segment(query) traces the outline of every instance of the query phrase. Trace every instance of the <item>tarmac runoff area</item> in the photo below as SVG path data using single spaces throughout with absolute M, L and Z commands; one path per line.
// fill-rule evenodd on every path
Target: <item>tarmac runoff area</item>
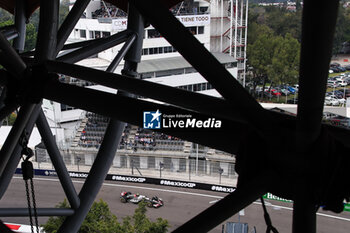
M 96 200 L 101 198 L 107 202 L 112 212 L 118 217 L 119 221 L 124 217 L 133 214 L 136 205 L 129 203 L 124 204 L 119 201 L 119 196 L 122 191 L 138 192 L 147 196 L 160 196 L 164 201 L 165 205 L 158 209 L 148 209 L 147 216 L 153 220 L 160 217 L 168 220 L 171 226 L 170 230 L 174 229 L 225 196 L 227 194 L 216 192 L 173 187 L 162 187 L 154 185 L 113 182 L 105 182 Z M 63 200 L 65 196 L 57 178 L 36 177 L 34 181 L 38 207 L 53 207 L 59 202 Z M 342 233 L 349 232 L 350 226 L 350 212 L 344 212 L 338 215 L 331 212 L 326 212 L 320 211 L 317 216 L 317 233 Z M 277 228 L 280 233 L 286 232 L 291 233 L 292 207 L 291 203 L 278 201 L 266 200 L 267 208 L 272 220 L 273 225 Z M 255 226 L 258 233 L 266 231 L 261 203 L 255 202 L 245 209 L 241 216 L 237 215 L 232 217 L 227 221 L 249 223 L 249 233 Z M 12 181 L 5 195 L 0 202 L 1 207 L 26 207 L 26 200 L 24 184 L 22 177 L 16 176 Z M 2 221 L 29 224 L 29 218 L 2 218 Z M 84 181 L 74 179 L 74 184 L 78 192 Z M 221 225 L 210 231 L 214 233 L 221 233 Z M 39 223 L 45 223 L 48 218 L 39 218 Z

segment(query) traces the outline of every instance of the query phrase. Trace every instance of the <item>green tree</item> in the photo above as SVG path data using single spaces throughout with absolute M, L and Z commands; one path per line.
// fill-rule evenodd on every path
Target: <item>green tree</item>
M 1 8 L 0 9 L 0 22 L 8 21 L 9 20 L 13 20 L 13 15 L 11 14 L 7 11 Z
M 160 233 L 167 232 L 168 226 L 169 228 L 168 221 L 166 220 L 161 219 L 163 218 L 158 218 L 156 222 L 152 222 L 147 218 L 146 213 L 147 212 L 146 205 L 148 205 L 144 202 L 140 202 L 137 209 L 136 209 L 134 214 L 132 218 L 134 223 L 134 233 Z
M 50 217 L 46 223 L 40 226 L 43 227 L 44 231 L 47 232 L 56 233 L 60 226 L 63 222 L 65 219 L 65 217 L 61 216 L 57 216 L 59 217 Z M 66 199 L 63 199 L 65 200 L 54 207 L 58 208 L 70 208 L 70 207 Z
M 34 25 L 35 24 L 29 23 L 26 26 L 26 35 L 25 46 L 24 51 L 29 51 L 35 48 L 37 35 L 36 29 Z
M 115 215 L 112 214 L 109 209 L 107 203 L 102 200 L 98 202 L 94 202 L 79 231 L 79 233 L 98 232 L 103 233 L 118 232 L 116 233 L 122 232 L 119 224 Z M 65 219 L 67 217 L 58 216 L 60 217 L 50 217 L 46 224 L 42 225 L 45 232 L 56 233 L 59 228 Z M 70 208 L 69 203 L 65 200 L 56 206 L 58 208 Z
M 118 233 L 166 233 L 169 227 L 168 221 L 161 218 L 158 218 L 154 223 L 147 218 L 146 213 L 147 211 L 145 202 L 140 202 L 134 213 L 132 217 L 128 216 L 123 219 L 122 223 L 119 223 L 116 216 L 112 214 L 106 202 L 102 200 L 98 202 L 94 202 L 91 208 L 81 226 L 79 233 L 93 233 L 97 232 L 104 233 L 111 233 L 109 232 Z M 46 224 L 42 225 L 45 232 L 56 233 L 59 228 L 65 219 L 65 217 L 50 217 Z M 55 206 L 58 208 L 70 208 L 67 199 Z
M 109 208 L 107 203 L 102 200 L 98 201 L 100 202 L 94 202 L 88 214 L 83 222 L 79 232 L 85 233 L 90 232 L 98 232 L 102 233 L 117 232 L 121 232 L 121 228 L 116 216 L 112 214 Z
M 32 23 L 28 23 L 26 26 L 26 32 L 25 47 L 24 51 L 29 51 L 33 49 L 35 46 L 37 34 L 35 26 Z M 13 25 L 14 23 L 12 19 L 9 20 L 0 22 L 0 27 L 9 26 L 9 25 Z
M 300 46 L 299 42 L 295 39 L 288 33 L 284 38 L 279 36 L 275 38 L 274 43 L 275 45 L 271 64 L 267 73 L 270 80 L 275 83 L 282 84 L 295 84 L 298 79 L 299 68 Z
M 345 24 L 350 22 L 348 22 L 346 21 L 346 17 L 344 8 L 343 8 L 340 3 L 338 14 L 336 25 L 335 32 L 333 40 L 333 47 L 332 51 L 333 55 L 337 55 L 340 51 L 342 47 L 343 41 L 344 43 L 346 39 L 345 38 L 346 27 L 348 27 L 349 26 Z
M 266 21 L 266 25 L 268 26 L 274 31 L 275 35 L 283 36 L 284 37 L 289 32 L 292 36 L 300 41 L 301 39 L 301 11 L 292 12 L 287 10 L 283 8 L 272 7 L 269 11 L 267 11 Z
M 261 82 L 263 83 L 263 89 L 265 88 L 265 84 L 267 80 L 270 67 L 271 66 L 274 48 L 274 36 L 271 31 L 262 33 L 258 36 L 254 43 L 250 45 L 248 43 L 247 55 L 249 64 L 253 69 L 252 71 L 253 75 L 252 79 L 253 83 L 253 90 L 255 94 L 256 85 Z
M 248 34 L 247 36 L 248 40 L 248 44 L 252 45 L 257 40 L 260 35 L 264 34 L 268 34 L 272 35 L 273 33 L 272 29 L 270 29 L 267 25 L 263 24 L 259 24 L 255 22 L 253 22 L 249 25 L 248 30 Z
M 68 15 L 69 11 L 69 7 L 70 1 L 68 0 L 62 0 L 60 4 L 59 15 L 59 24 L 60 26 L 67 15 Z

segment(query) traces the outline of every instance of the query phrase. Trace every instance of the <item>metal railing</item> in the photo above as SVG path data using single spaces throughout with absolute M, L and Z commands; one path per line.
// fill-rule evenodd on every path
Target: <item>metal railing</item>
M 197 157 L 189 156 L 168 156 L 154 155 L 150 154 L 141 156 L 133 153 L 127 154 L 122 153 L 115 156 L 111 170 L 110 168 L 111 173 L 119 173 L 129 175 L 133 175 L 158 178 L 167 177 L 168 179 L 193 180 L 197 180 L 201 178 L 204 182 L 212 182 L 220 184 L 222 179 L 231 180 L 236 178 L 235 165 L 234 158 L 230 161 L 220 161 L 207 159 L 202 155 Z M 93 151 L 61 151 L 62 156 L 65 163 L 69 170 L 76 171 L 88 171 L 90 167 L 95 159 L 96 155 Z M 36 148 L 34 160 L 36 162 L 38 169 L 54 169 L 46 149 Z

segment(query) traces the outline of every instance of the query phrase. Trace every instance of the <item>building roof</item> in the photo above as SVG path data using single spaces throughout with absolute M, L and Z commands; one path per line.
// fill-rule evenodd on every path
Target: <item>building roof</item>
M 141 61 L 141 62 L 138 67 L 138 72 L 141 73 L 157 72 L 159 71 L 174 70 L 179 69 L 188 68 L 192 67 L 183 57 L 179 56 L 180 57 L 163 58 L 148 60 Z M 224 64 L 225 63 L 229 63 L 237 61 L 233 58 L 234 57 L 227 55 L 229 54 L 221 53 L 212 53 L 220 63 Z
M 160 84 L 164 84 L 168 86 L 176 87 L 186 85 L 201 83 L 205 83 L 207 82 L 200 74 L 196 72 L 197 73 L 191 73 L 178 75 L 164 76 L 165 77 L 148 78 L 143 80 L 153 82 Z
M 40 0 L 25 0 L 26 8 L 26 16 L 29 18 L 32 13 L 40 6 Z M 0 7 L 8 11 L 13 14 L 16 4 L 16 0 L 0 0 Z M 127 12 L 128 1 L 126 0 L 105 0 L 105 1 L 110 3 L 121 9 L 126 12 Z M 169 8 L 170 8 L 178 3 L 182 1 L 183 0 L 163 0 L 164 5 Z
M 299 107 L 295 104 L 286 104 L 268 103 L 259 103 L 266 109 L 272 109 L 277 108 L 286 111 L 295 115 L 297 114 L 297 107 Z M 337 115 L 339 115 L 345 117 L 350 117 L 350 111 L 349 113 L 350 108 L 342 107 L 328 106 L 324 106 L 324 113 L 331 113 Z

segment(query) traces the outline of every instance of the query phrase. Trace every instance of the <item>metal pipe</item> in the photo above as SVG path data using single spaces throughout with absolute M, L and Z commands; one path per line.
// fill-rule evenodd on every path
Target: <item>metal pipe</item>
M 36 211 L 38 216 L 70 216 L 74 214 L 74 210 L 69 208 L 37 208 Z M 28 208 L 0 208 L 0 217 L 24 217 L 29 215 L 28 210 Z M 32 213 L 33 215 L 34 213 L 34 209 L 31 209 Z
M 315 197 L 314 190 L 310 190 L 314 182 L 308 178 L 314 163 L 313 159 L 319 155 L 310 155 L 308 151 L 313 151 L 314 144 L 320 136 L 327 79 L 332 52 L 332 44 L 336 25 L 339 1 L 326 1 L 315 13 L 314 8 L 313 1 L 305 0 L 303 5 L 302 24 L 302 31 L 299 86 L 298 101 L 297 122 L 296 141 L 297 153 L 295 157 L 295 164 L 306 167 L 296 175 L 296 186 L 297 191 L 295 195 L 293 218 L 293 233 L 301 232 L 316 233 L 316 213 L 315 206 L 316 202 Z M 320 58 L 315 61 L 315 57 Z M 300 195 L 302 193 L 307 195 Z
M 108 73 L 98 70 L 86 67 L 58 62 L 48 61 L 47 64 L 47 69 L 52 72 L 56 72 L 99 84 L 113 88 L 122 90 L 139 95 L 147 97 L 193 110 L 236 121 L 242 122 L 246 122 L 245 116 L 239 113 L 245 109 L 234 109 L 223 99 L 205 95 L 176 88 L 143 80 L 134 79 L 132 78 L 117 74 Z
M 71 32 L 83 13 L 87 6 L 90 2 L 90 0 L 76 0 L 74 4 L 74 5 L 61 25 L 57 33 L 57 43 L 55 53 L 55 58 L 60 51 L 61 51 L 64 46 L 64 44 L 69 36 Z
M 27 104 L 22 107 L 21 108 L 14 124 L 1 149 L 0 154 L 0 171 L 1 177 L 3 174 L 6 166 L 16 146 L 17 145 L 25 127 L 34 109 L 35 105 L 31 104 Z
M 40 0 L 40 13 L 39 28 L 38 32 L 37 39 L 35 54 L 35 59 L 37 63 L 41 63 L 49 59 L 53 59 L 55 56 L 55 50 L 52 48 L 56 48 L 57 40 L 58 17 L 59 9 L 59 0 L 49 0 L 51 1 L 44 0 Z
M 25 71 L 26 67 L 26 65 L 21 58 L 17 53 L 12 47 L 11 45 L 3 35 L 4 34 L 0 33 L 0 61 L 3 66 L 10 72 L 17 77 L 18 77 Z
M 22 0 L 16 0 L 15 3 L 15 20 L 14 18 L 16 30 L 18 34 L 18 37 L 15 38 L 13 42 L 13 46 L 17 51 L 21 52 L 23 51 L 25 46 L 26 30 L 26 5 L 24 1 Z
M 92 43 L 97 42 L 95 41 L 104 40 L 101 38 L 97 38 L 99 39 L 87 40 L 73 43 L 65 44 L 61 50 L 67 50 L 79 48 L 89 45 Z M 35 52 L 36 51 L 29 51 L 21 53 L 21 56 L 30 57 L 30 56 L 34 56 Z
M 308 187 L 304 187 L 302 188 L 298 187 L 301 189 L 297 191 L 296 196 L 293 203 L 293 217 L 292 232 L 295 233 L 305 232 L 310 233 L 316 233 L 317 223 L 316 218 L 316 214 L 317 210 L 315 200 L 308 196 L 312 191 L 313 190 L 308 190 Z M 307 190 L 310 192 L 305 192 Z
M 266 182 L 268 182 L 268 177 L 263 175 L 258 177 L 250 182 L 247 182 L 245 186 L 238 187 L 235 191 L 227 195 L 227 196 L 197 215 L 190 220 L 179 227 L 172 232 L 175 233 L 186 233 L 190 232 L 196 233 L 196 232 L 200 233 L 209 231 L 224 221 L 252 203 L 262 196 L 267 192 L 267 187 Z
M 6 165 L 6 167 L 3 173 L 0 177 L 0 200 L 4 194 L 5 193 L 15 171 L 18 165 L 21 158 L 22 152 L 22 146 L 17 143 L 13 152 L 11 158 Z M 25 131 L 30 135 L 32 131 L 40 109 L 41 109 L 41 105 L 36 105 L 30 118 L 25 128 Z
M 230 32 L 229 48 L 229 55 L 232 56 L 232 43 L 233 37 L 232 39 L 233 35 L 233 0 L 231 0 L 230 7 L 230 30 L 229 34 Z M 236 35 L 235 37 L 235 50 L 236 48 Z M 234 53 L 234 57 L 236 60 L 236 56 L 235 54 L 237 53 Z M 237 23 L 236 21 L 235 25 Z M 237 1 L 239 0 L 235 0 Z
M 70 53 L 57 58 L 58 61 L 63 61 L 69 63 L 74 63 L 89 57 L 102 51 L 108 49 L 121 43 L 126 41 L 129 37 L 131 35 L 130 31 L 126 30 L 116 34 L 100 40 L 94 42 L 82 48 L 76 50 Z
M 246 65 L 247 51 L 246 53 L 247 49 L 247 41 L 248 25 L 248 8 L 249 10 L 248 3 L 249 5 L 248 0 L 246 0 L 246 4 L 245 21 L 245 30 L 244 47 L 245 45 L 244 50 L 244 71 L 243 84 L 244 88 L 246 84 Z
M 80 201 L 78 196 L 63 160 L 55 141 L 50 128 L 48 124 L 45 116 L 42 110 L 41 110 L 38 118 L 36 122 L 39 132 L 46 147 L 51 160 L 64 191 L 70 204 L 73 209 L 77 209 L 80 205 Z
M 221 18 L 220 25 L 221 32 L 220 35 L 220 52 L 223 52 L 223 32 L 224 34 L 223 27 L 223 1 L 225 0 L 221 0 L 221 15 L 220 20 Z
M 234 24 L 235 30 L 234 46 L 234 57 L 236 60 L 237 56 L 237 32 L 238 26 L 237 28 L 238 24 L 237 26 L 238 22 L 238 0 L 234 1 L 236 2 L 235 9 L 234 14 L 235 12 L 235 26 Z
M 113 73 L 114 71 L 117 67 L 122 59 L 126 54 L 129 50 L 132 45 L 136 39 L 137 38 L 136 34 L 132 34 L 127 40 L 116 56 L 111 63 L 106 71 L 109 72 Z
M 11 26 L 5 26 L 0 28 L 0 31 L 7 40 L 11 40 L 15 38 L 19 35 L 15 26 L 13 25 L 9 25 Z
M 89 45 L 97 41 L 103 40 L 103 38 L 97 38 L 95 39 L 82 41 L 68 44 L 65 44 L 61 50 L 66 50 L 71 49 L 84 47 Z
M 331 60 L 332 51 L 333 37 L 335 31 L 337 15 L 338 11 L 339 1 L 331 1 L 324 4 L 316 13 L 310 0 L 304 1 L 302 20 L 303 24 L 302 30 L 302 34 L 300 62 L 300 72 L 298 98 L 298 110 L 297 112 L 298 126 L 297 136 L 302 147 L 312 144 L 320 134 L 326 88 L 327 80 L 329 73 L 329 64 Z M 321 13 L 325 17 L 318 17 Z M 313 58 L 318 57 L 317 61 Z M 311 80 L 310 77 L 316 77 Z M 314 80 L 318 80 L 316 84 Z M 317 39 L 322 37 L 322 40 Z

